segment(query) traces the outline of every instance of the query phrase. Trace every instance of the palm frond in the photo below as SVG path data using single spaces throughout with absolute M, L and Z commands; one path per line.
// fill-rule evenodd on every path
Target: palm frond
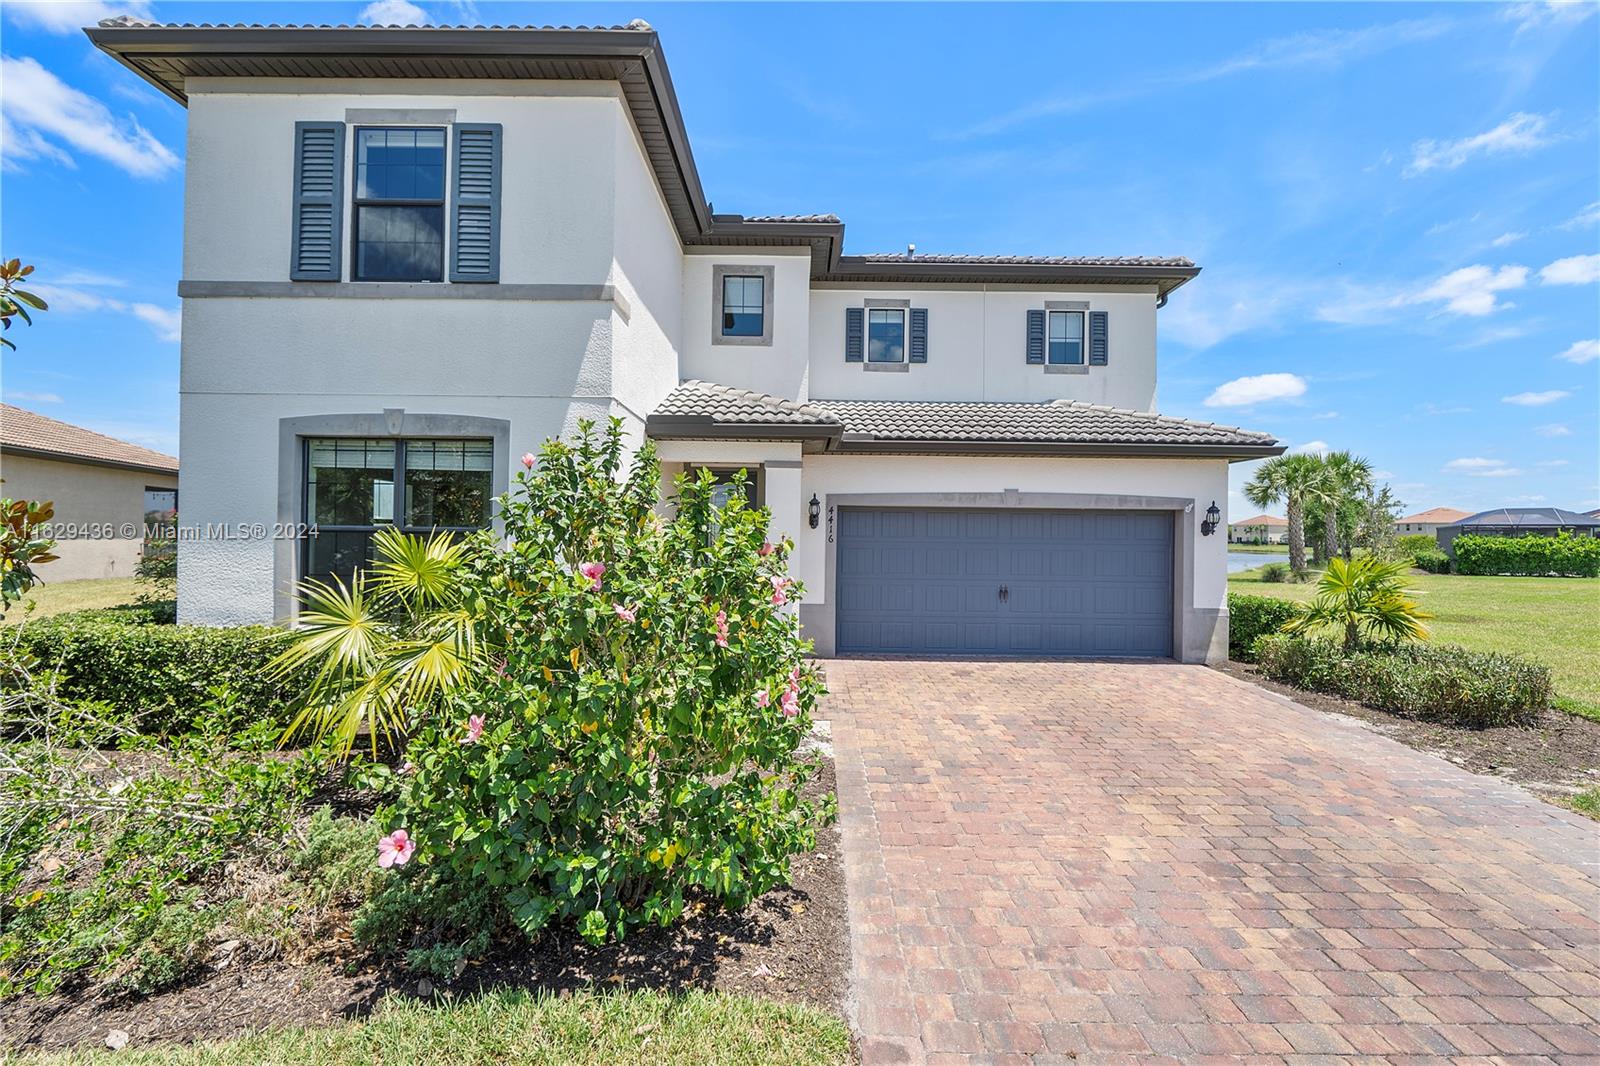
M 391 527 L 379 531 L 374 537 L 375 559 L 372 568 L 374 587 L 383 594 L 393 595 L 408 605 L 421 606 L 451 602 L 456 594 L 457 577 L 465 556 L 465 543 L 448 533 L 438 533 L 425 537 L 400 531 Z

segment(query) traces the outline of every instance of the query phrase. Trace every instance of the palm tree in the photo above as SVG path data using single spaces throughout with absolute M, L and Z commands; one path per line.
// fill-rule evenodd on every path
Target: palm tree
M 1293 454 L 1274 457 L 1263 462 L 1242 492 L 1256 506 L 1266 508 L 1280 501 L 1286 502 L 1290 559 L 1290 568 L 1297 573 L 1306 568 L 1305 547 L 1304 506 L 1307 499 L 1320 493 L 1326 471 L 1320 459 L 1313 455 Z
M 1348 654 L 1358 647 L 1363 636 L 1410 640 L 1427 639 L 1428 631 L 1421 621 L 1431 617 L 1413 598 L 1414 591 L 1404 587 L 1405 563 L 1383 562 L 1371 554 L 1351 561 L 1331 557 L 1319 582 L 1316 596 L 1303 612 L 1284 625 L 1284 631 L 1293 633 L 1324 626 L 1343 627 L 1343 647 Z
M 1348 451 L 1330 452 L 1321 458 L 1324 474 L 1318 492 L 1324 511 L 1323 532 L 1323 556 L 1330 561 L 1340 553 L 1338 530 L 1338 515 L 1343 506 L 1367 493 L 1372 485 L 1372 471 L 1369 461 Z M 1345 559 L 1350 559 L 1349 545 L 1346 544 Z

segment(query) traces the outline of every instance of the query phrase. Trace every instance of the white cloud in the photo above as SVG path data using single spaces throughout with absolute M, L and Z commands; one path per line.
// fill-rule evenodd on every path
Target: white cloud
M 1494 128 L 1479 134 L 1451 141 L 1419 140 L 1413 146 L 1413 159 L 1402 172 L 1404 177 L 1413 177 L 1434 169 L 1455 169 L 1477 155 L 1490 155 L 1516 151 L 1523 152 L 1530 151 L 1551 143 L 1552 138 L 1544 136 L 1548 120 L 1543 116 L 1518 112 Z
M 376 0 L 362 9 L 359 17 L 361 22 L 371 25 L 394 25 L 415 26 L 424 25 L 429 22 L 429 14 L 420 7 L 406 0 Z
M 1569 460 L 1565 459 L 1551 459 L 1540 461 L 1537 465 L 1541 467 L 1561 467 L 1569 465 Z
M 149 18 L 149 4 L 145 2 L 108 3 L 98 0 L 8 0 L 3 6 L 6 15 L 20 25 L 59 34 L 79 33 L 82 28 L 94 25 L 103 19 L 124 15 L 130 15 L 141 18 Z
M 119 122 L 101 101 L 69 86 L 31 58 L 0 57 L 0 114 L 4 117 L 8 154 L 12 147 L 9 136 L 20 136 L 24 154 L 34 158 L 50 158 L 62 163 L 67 152 L 47 136 L 83 152 L 103 158 L 136 177 L 158 178 L 179 166 L 179 158 L 130 116 Z
M 1304 379 L 1292 373 L 1270 373 L 1234 379 L 1217 387 L 1203 402 L 1210 407 L 1231 407 L 1298 398 L 1306 393 L 1306 383 Z
M 1220 267 L 1208 278 L 1205 274 L 1176 293 L 1160 319 L 1162 334 L 1189 348 L 1202 349 L 1211 347 L 1236 334 L 1269 327 L 1295 312 L 1316 290 L 1279 279 L 1230 274 Z
M 56 393 L 20 391 L 9 392 L 4 395 L 7 400 L 25 403 L 48 404 L 58 404 L 63 402 L 62 397 Z
M 1534 431 L 1542 437 L 1551 438 L 1571 436 L 1571 430 L 1566 425 L 1558 423 L 1552 423 L 1537 426 Z
M 1445 464 L 1444 471 L 1475 477 L 1496 478 L 1516 476 L 1522 474 L 1519 469 L 1509 466 L 1503 460 L 1479 457 L 1467 457 L 1452 460 Z
M 1600 225 L 1600 200 L 1588 205 L 1573 217 L 1559 224 L 1557 228 L 1562 230 L 1583 229 L 1589 229 Z
M 1589 284 L 1600 280 L 1600 254 L 1591 254 L 1561 258 L 1542 268 L 1539 275 L 1542 282 L 1546 284 L 1569 285 Z
M 1514 504 L 1531 504 L 1542 503 L 1548 498 L 1541 494 L 1526 494 L 1508 497 L 1507 502 Z
M 1459 405 L 1448 406 L 1436 404 L 1431 402 L 1424 402 L 1418 409 L 1419 413 L 1426 416 L 1435 416 L 1458 415 L 1470 413 L 1473 409 L 1467 406 Z
M 1528 332 L 1528 327 L 1524 326 L 1507 325 L 1483 330 L 1474 337 L 1455 346 L 1459 350 L 1466 350 L 1498 344 L 1524 337 Z
M 1317 306 L 1314 314 L 1319 320 L 1347 325 L 1370 325 L 1392 320 L 1404 307 L 1434 303 L 1444 304 L 1436 313 L 1480 317 L 1514 305 L 1498 301 L 1497 293 L 1525 287 L 1529 269 L 1518 264 L 1494 268 L 1480 263 L 1455 270 L 1431 282 L 1409 286 L 1344 284 L 1341 296 Z
M 1497 248 L 1505 247 L 1527 237 L 1527 232 L 1511 231 L 1502 234 L 1494 239 L 1490 242 L 1491 246 Z
M 1563 28 L 1582 22 L 1595 12 L 1596 6 L 1589 0 L 1543 0 L 1543 2 L 1531 2 L 1512 4 L 1502 10 L 1502 16 L 1517 23 L 1516 35 L 1549 27 Z
M 1390 480 L 1397 476 L 1394 472 L 1386 470 L 1378 470 L 1373 472 L 1372 477 L 1378 480 Z
M 108 312 L 132 315 L 149 325 L 161 341 L 178 342 L 181 338 L 181 314 L 177 308 L 166 308 L 150 303 L 128 301 L 110 296 L 99 290 L 123 288 L 122 280 L 88 272 L 67 272 L 58 281 L 37 283 L 31 287 L 49 304 L 52 313 L 61 314 Z
M 1564 390 L 1548 390 L 1544 391 L 1529 391 L 1502 397 L 1502 402 L 1520 406 L 1543 406 L 1563 399 L 1570 395 L 1570 391 Z
M 1307 420 L 1332 420 L 1341 417 L 1339 412 L 1330 410 L 1309 416 Z
M 1326 455 L 1332 449 L 1328 442 L 1320 440 L 1314 440 L 1291 447 L 1288 451 L 1295 454 L 1312 454 L 1320 456 Z
M 1557 358 L 1578 364 L 1582 364 L 1600 359 L 1600 339 L 1576 341 L 1566 349 L 1558 354 Z

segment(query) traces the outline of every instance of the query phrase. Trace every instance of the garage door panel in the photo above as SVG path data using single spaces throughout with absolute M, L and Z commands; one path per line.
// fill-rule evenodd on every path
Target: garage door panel
M 934 652 L 943 654 L 1164 656 L 1171 653 L 1173 559 L 1171 514 L 1161 512 L 992 511 L 949 509 L 844 508 L 838 518 L 837 644 L 842 652 Z

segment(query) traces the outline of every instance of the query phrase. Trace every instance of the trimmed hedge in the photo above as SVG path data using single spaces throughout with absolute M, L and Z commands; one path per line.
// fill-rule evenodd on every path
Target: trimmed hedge
M 1433 574 L 1446 574 L 1450 572 L 1451 564 L 1450 557 L 1443 552 L 1434 547 L 1428 550 L 1415 552 L 1412 557 L 1413 566 Z
M 1548 668 L 1511 655 L 1470 651 L 1457 645 L 1404 645 L 1363 649 L 1347 655 L 1338 641 L 1324 638 L 1274 634 L 1255 645 L 1263 675 L 1303 689 L 1331 693 L 1397 714 L 1475 728 L 1527 724 L 1548 704 L 1551 696 L 1551 677 Z
M 288 722 L 287 706 L 304 685 L 298 676 L 280 680 L 269 676 L 269 662 L 282 648 L 287 632 L 267 626 L 231 627 L 182 626 L 150 623 L 140 611 L 81 611 L 27 622 L 17 628 L 17 650 L 34 655 L 41 668 L 59 671 L 58 695 L 68 701 L 106 704 L 134 721 L 141 732 L 156 734 L 189 731 L 204 717 L 223 727 L 252 724 L 263 720 Z M 240 722 L 217 722 L 217 716 L 240 715 Z
M 1432 550 L 1439 550 L 1436 536 L 1431 534 L 1405 534 L 1396 537 L 1394 543 L 1395 552 L 1402 557 L 1411 557 L 1420 552 Z
M 1301 607 L 1293 601 L 1272 597 L 1230 593 L 1227 598 L 1229 617 L 1229 657 L 1236 661 L 1255 662 L 1255 645 L 1259 637 L 1279 632 L 1282 626 L 1300 613 Z
M 1467 575 L 1559 576 L 1600 577 L 1600 538 L 1576 536 L 1563 532 L 1554 537 L 1540 536 L 1505 537 L 1471 534 L 1458 537 L 1454 542 L 1455 566 L 1457 573 Z

